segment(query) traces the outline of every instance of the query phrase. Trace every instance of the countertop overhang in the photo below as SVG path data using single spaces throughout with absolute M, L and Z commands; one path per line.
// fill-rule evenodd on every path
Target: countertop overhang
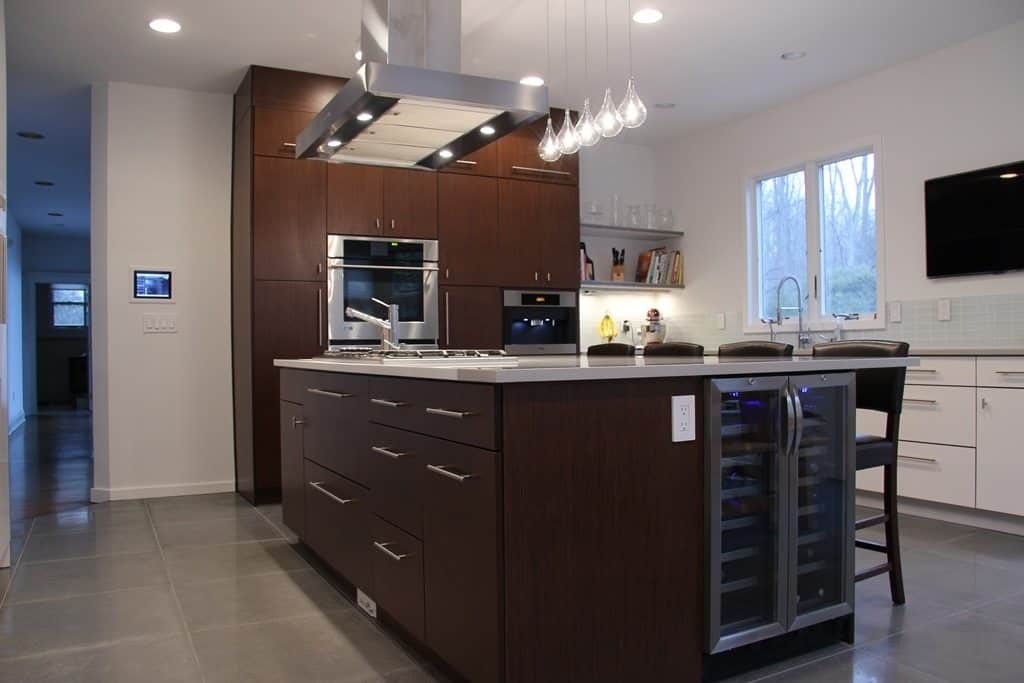
M 790 358 L 754 358 L 721 360 L 716 357 L 692 358 L 645 358 L 588 357 L 584 355 L 520 356 L 518 365 L 502 367 L 442 364 L 419 361 L 380 363 L 373 361 L 326 358 L 275 360 L 276 367 L 304 370 L 495 384 L 684 377 L 707 377 L 851 371 L 861 369 L 918 366 L 919 358 L 816 358 L 801 356 Z

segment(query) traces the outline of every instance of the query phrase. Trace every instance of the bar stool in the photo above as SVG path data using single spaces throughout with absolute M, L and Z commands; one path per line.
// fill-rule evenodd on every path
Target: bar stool
M 635 348 L 633 345 L 622 343 L 611 342 L 594 345 L 587 348 L 587 356 L 631 356 L 635 355 Z
M 778 342 L 755 340 L 723 344 L 718 347 L 718 357 L 788 357 L 793 355 L 793 345 Z
M 702 345 L 685 342 L 668 342 L 666 343 L 650 343 L 645 345 L 643 353 L 645 357 L 704 357 L 704 348 Z
M 861 470 L 880 466 L 884 468 L 883 513 L 855 521 L 855 530 L 884 524 L 885 543 L 859 539 L 855 541 L 857 547 L 886 554 L 886 562 L 856 574 L 855 580 L 860 581 L 888 572 L 892 601 L 901 606 L 905 599 L 899 541 L 897 506 L 897 453 L 906 367 L 856 370 L 856 408 L 887 413 L 886 432 L 884 436 L 863 434 L 856 434 L 856 469 Z M 819 344 L 813 347 L 814 357 L 907 357 L 910 350 L 906 342 L 852 340 Z

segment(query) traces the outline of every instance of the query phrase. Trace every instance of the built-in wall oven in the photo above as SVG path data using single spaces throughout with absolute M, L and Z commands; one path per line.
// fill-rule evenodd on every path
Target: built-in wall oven
M 328 258 L 328 305 L 329 339 L 332 346 L 355 345 L 377 345 L 380 341 L 380 328 L 345 314 L 348 307 L 374 316 L 387 318 L 387 311 L 377 301 L 399 305 L 399 338 L 403 343 L 435 345 L 438 337 L 438 242 L 434 240 L 404 239 L 388 239 L 376 237 L 329 235 L 327 240 Z
M 505 290 L 503 294 L 503 344 L 506 352 L 517 355 L 538 354 L 574 354 L 578 352 L 578 316 L 577 291 Z

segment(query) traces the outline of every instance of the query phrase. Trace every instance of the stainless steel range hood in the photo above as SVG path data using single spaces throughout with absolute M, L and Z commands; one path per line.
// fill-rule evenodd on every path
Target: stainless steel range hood
M 525 124 L 548 114 L 548 88 L 525 86 L 515 82 L 460 74 L 461 0 L 364 0 L 361 41 L 364 62 L 358 71 L 297 138 L 296 156 L 334 162 L 439 169 Z

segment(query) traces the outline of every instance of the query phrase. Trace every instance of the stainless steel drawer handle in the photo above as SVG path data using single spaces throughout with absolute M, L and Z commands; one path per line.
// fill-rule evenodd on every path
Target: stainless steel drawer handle
M 297 147 L 297 143 L 293 142 L 282 141 L 281 146 L 285 148 L 289 148 L 293 149 Z
M 1013 375 L 1024 375 L 1024 370 L 1020 371 L 996 371 L 995 374 L 1000 375 L 1008 376 Z
M 935 374 L 938 372 L 936 369 L 920 368 L 907 368 L 907 372 L 909 372 Z
M 293 416 L 291 419 L 292 429 L 296 428 L 299 426 L 306 424 L 305 420 Z
M 906 397 L 903 399 L 905 403 L 909 403 L 925 405 L 938 405 L 938 401 L 930 399 L 908 398 Z
M 333 398 L 341 399 L 342 398 L 349 398 L 353 396 L 353 394 L 341 392 L 337 392 L 316 388 L 307 388 L 307 392 L 311 394 Z
M 389 546 L 394 545 L 389 542 L 385 542 L 385 543 L 374 541 L 373 546 L 392 559 L 399 562 L 411 555 L 407 553 L 396 553 L 390 550 Z
M 458 419 L 463 419 L 477 414 L 469 411 L 455 411 L 438 408 L 429 408 L 429 407 L 424 410 L 429 414 L 436 415 Z
M 456 160 L 455 164 L 459 164 L 469 166 L 475 166 L 479 163 L 475 161 L 460 159 L 461 160 Z
M 376 453 L 397 459 L 411 455 L 407 452 L 398 452 L 382 446 L 371 446 L 371 450 Z
M 515 171 L 531 173 L 537 173 L 562 176 L 568 177 L 572 175 L 570 172 L 541 168 L 513 165 L 511 170 Z
M 321 493 L 338 503 L 344 505 L 357 501 L 357 499 L 344 499 L 332 493 L 323 487 L 323 482 L 309 482 L 309 485 Z
M 459 474 L 450 470 L 446 466 L 440 465 L 431 465 L 427 464 L 427 469 L 435 473 L 459 482 L 462 482 L 475 477 L 471 474 Z
M 407 405 L 407 402 L 386 400 L 386 399 L 371 398 L 370 401 L 374 404 L 391 408 L 399 408 Z
M 897 455 L 897 459 L 905 460 L 928 463 L 931 464 L 938 464 L 938 460 L 933 458 L 928 458 L 924 457 L 901 455 Z

